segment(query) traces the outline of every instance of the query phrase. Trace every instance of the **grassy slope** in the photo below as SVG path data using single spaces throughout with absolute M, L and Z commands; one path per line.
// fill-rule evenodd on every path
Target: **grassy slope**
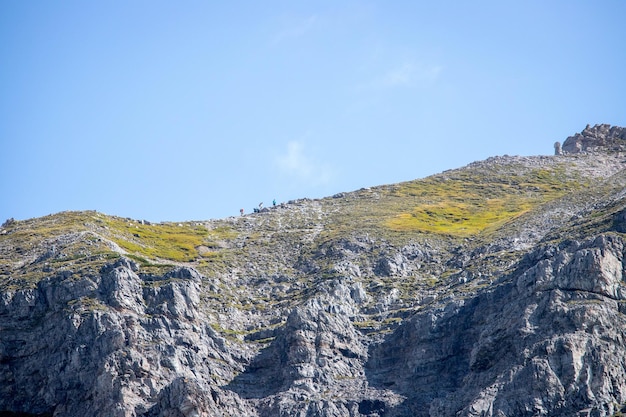
M 225 272 L 235 267 L 243 267 L 248 262 L 274 263 L 294 263 L 292 258 L 305 246 L 314 247 L 333 240 L 356 235 L 366 235 L 398 245 L 423 239 L 457 242 L 466 238 L 496 234 L 513 220 L 563 196 L 586 189 L 592 182 L 583 165 L 577 167 L 573 160 L 544 158 L 539 164 L 535 159 L 529 164 L 517 159 L 486 161 L 419 180 L 361 190 L 335 198 L 289 204 L 266 213 L 239 218 L 200 222 L 149 224 L 93 212 L 66 212 L 7 225 L 0 237 L 0 286 L 10 277 L 32 283 L 44 276 L 52 263 L 55 269 L 66 267 L 78 270 L 90 265 L 94 268 L 122 252 L 138 261 L 145 268 L 160 268 L 182 263 L 191 264 L 206 273 Z M 290 273 L 288 265 L 277 267 L 276 273 Z
M 411 211 L 398 214 L 386 221 L 385 225 L 393 230 L 429 232 L 457 236 L 472 236 L 489 229 L 496 229 L 507 221 L 531 210 L 538 205 L 559 197 L 581 185 L 577 182 L 564 178 L 560 170 L 538 169 L 522 175 L 514 175 L 506 172 L 487 177 L 469 172 L 459 172 L 444 178 L 431 178 L 421 181 L 404 184 L 394 193 L 401 198 L 415 197 L 418 202 Z
M 205 310 L 224 337 L 239 338 L 281 323 L 284 312 L 307 299 L 332 278 L 345 283 L 345 277 L 335 271 L 336 260 L 332 251 L 342 247 L 342 241 L 367 241 L 370 249 L 349 255 L 359 265 L 372 265 L 388 251 L 400 250 L 404 245 L 414 244 L 436 256 L 421 266 L 421 270 L 400 276 L 370 276 L 368 271 L 356 279 L 367 291 L 371 301 L 354 320 L 357 327 L 365 333 L 387 332 L 412 311 L 426 306 L 415 302 L 435 295 L 438 300 L 448 296 L 465 297 L 489 284 L 490 279 L 501 275 L 519 259 L 523 252 L 510 247 L 508 239 L 533 228 L 559 229 L 555 214 L 568 207 L 575 211 L 594 201 L 600 201 L 626 187 L 626 172 L 609 179 L 596 169 L 604 162 L 583 158 L 542 158 L 488 160 L 419 180 L 365 189 L 319 200 L 299 200 L 263 213 L 219 220 L 153 224 L 92 212 L 64 212 L 36 219 L 15 222 L 0 229 L 0 292 L 35 286 L 39 280 L 63 272 L 74 277 L 96 275 L 102 266 L 123 254 L 137 261 L 143 274 L 162 274 L 177 265 L 191 265 L 209 278 L 202 299 Z M 580 232 L 606 230 L 614 213 L 622 206 L 607 209 L 581 220 Z M 377 312 L 363 313 L 393 291 L 398 291 L 400 302 Z M 235 321 L 218 311 L 239 310 L 241 321 Z M 460 286 L 458 278 L 463 274 L 482 277 Z M 553 240 L 567 237 L 554 231 Z M 559 220 L 567 222 L 572 213 Z
M 340 233 L 355 231 L 370 231 L 380 236 L 400 243 L 426 235 L 450 239 L 465 238 L 496 231 L 506 223 L 546 203 L 588 186 L 592 181 L 579 172 L 568 172 L 568 162 L 551 162 L 539 167 L 528 167 L 518 163 L 499 164 L 495 163 L 470 166 L 419 180 L 358 191 L 352 195 L 343 204 L 326 199 L 332 223 Z

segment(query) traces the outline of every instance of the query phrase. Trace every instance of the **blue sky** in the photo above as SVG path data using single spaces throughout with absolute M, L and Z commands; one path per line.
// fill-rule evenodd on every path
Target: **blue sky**
M 345 191 L 420 178 L 494 155 L 528 155 L 553 154 L 553 143 L 598 122 L 626 126 L 626 1 L 263 1 L 6 1 L 0 2 L 0 156 L 0 222 L 8 218 L 25 219 L 67 210 L 96 210 L 109 214 L 155 221 L 200 220 L 238 215 L 241 207 L 248 213 L 260 202 L 322 197 Z

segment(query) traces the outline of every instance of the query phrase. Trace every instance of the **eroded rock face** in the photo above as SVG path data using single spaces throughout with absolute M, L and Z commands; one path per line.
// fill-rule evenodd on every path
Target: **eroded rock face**
M 266 335 L 272 340 L 256 354 L 247 357 L 245 350 L 218 336 L 198 307 L 202 276 L 193 270 L 179 270 L 161 277 L 140 278 L 133 263 L 123 258 L 92 277 L 57 276 L 41 282 L 35 289 L 3 294 L 0 315 L 3 330 L 0 345 L 0 409 L 35 414 L 62 416 L 262 416 L 555 416 L 585 415 L 612 416 L 626 400 L 626 320 L 625 245 L 621 236 L 606 233 L 584 241 L 569 241 L 536 249 L 522 260 L 515 272 L 472 298 L 451 298 L 411 317 L 379 343 L 368 342 L 350 321 L 360 297 L 358 285 L 352 289 L 339 281 L 321 286 L 317 295 L 292 311 L 285 323 Z
M 199 273 L 192 271 L 163 277 L 164 282 L 143 282 L 135 272 L 133 262 L 123 259 L 104 268 L 99 275 L 89 277 L 57 276 L 40 282 L 36 288 L 3 295 L 0 311 L 2 334 L 0 343 L 0 410 L 37 414 L 46 413 L 57 416 L 137 416 L 149 411 L 155 401 L 164 409 L 172 408 L 173 400 L 162 391 L 167 389 L 176 393 L 189 392 L 170 382 L 178 377 L 201 381 L 207 386 L 217 379 L 230 380 L 233 376 L 234 362 L 225 340 L 218 336 L 205 320 L 200 320 L 198 310 Z M 182 398 L 177 406 L 185 416 L 206 415 L 211 408 L 200 399 L 197 407 L 188 406 Z M 189 410 L 197 409 L 197 414 Z
M 558 246 L 548 246 L 529 254 L 513 276 L 503 279 L 496 288 L 469 300 L 451 300 L 445 308 L 419 314 L 403 325 L 381 345 L 374 347 L 367 368 L 371 383 L 393 389 L 407 398 L 388 415 L 441 416 L 528 416 L 548 415 L 572 416 L 589 411 L 590 415 L 611 416 L 626 400 L 626 383 L 616 381 L 626 381 L 626 360 L 623 349 L 626 333 L 624 265 L 624 243 L 622 238 L 612 235 L 604 235 L 582 242 L 571 241 Z

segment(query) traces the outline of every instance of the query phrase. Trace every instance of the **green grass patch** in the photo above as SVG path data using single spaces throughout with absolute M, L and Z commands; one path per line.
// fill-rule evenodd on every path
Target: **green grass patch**
M 481 204 L 464 203 L 455 201 L 441 202 L 437 204 L 427 204 L 416 207 L 412 213 L 402 213 L 386 222 L 387 226 L 398 231 L 419 231 L 444 234 L 449 234 L 457 236 L 470 236 L 481 232 L 489 227 L 496 227 L 530 210 L 532 206 L 529 202 L 521 201 L 512 204 L 506 199 L 494 199 Z
M 521 175 L 508 172 L 495 172 L 490 175 L 459 172 L 401 184 L 391 195 L 400 198 L 414 197 L 415 204 L 411 210 L 401 212 L 385 220 L 385 226 L 395 231 L 417 231 L 463 237 L 472 236 L 488 230 L 492 230 L 542 204 L 562 196 L 566 193 L 581 186 L 578 182 L 567 179 L 560 169 L 538 169 Z
M 204 244 L 209 232 L 204 226 L 189 224 L 172 224 L 174 223 L 148 225 L 117 218 L 108 217 L 105 221 L 112 234 L 112 240 L 125 250 L 137 256 L 151 258 L 157 258 L 183 262 L 192 261 L 200 257 L 197 248 Z
M 4 240 L 11 240 L 14 246 L 26 246 L 46 239 L 55 237 L 64 234 L 86 230 L 82 224 L 89 219 L 96 212 L 77 212 L 67 211 L 52 215 L 20 221 L 16 221 L 10 224 L 6 229 L 9 232 L 0 236 L 0 242 Z

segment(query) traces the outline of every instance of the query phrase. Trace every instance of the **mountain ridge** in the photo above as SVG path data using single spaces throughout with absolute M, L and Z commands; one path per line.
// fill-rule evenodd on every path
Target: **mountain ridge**
M 301 199 L 243 216 L 216 220 L 154 223 L 91 212 L 65 212 L 36 219 L 4 222 L 0 234 L 0 414 L 126 416 L 454 416 L 617 415 L 626 403 L 625 329 L 624 236 L 626 229 L 626 129 L 598 124 L 566 139 L 553 156 L 499 156 L 418 180 L 366 188 L 317 200 Z

